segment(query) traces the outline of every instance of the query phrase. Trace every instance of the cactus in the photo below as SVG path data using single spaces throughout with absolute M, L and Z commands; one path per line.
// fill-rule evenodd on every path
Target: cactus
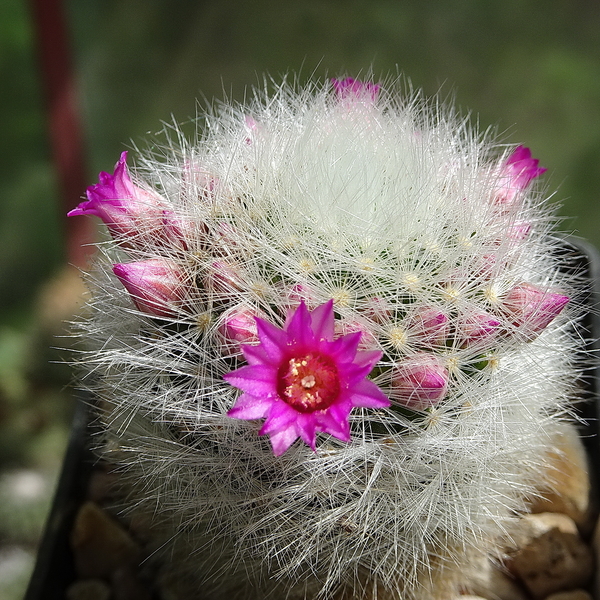
M 125 151 L 112 174 L 104 173 L 71 215 L 96 214 L 110 232 L 86 276 L 91 290 L 88 315 L 77 324 L 88 346 L 79 359 L 86 373 L 82 381 L 98 397 L 104 430 L 103 454 L 123 471 L 130 509 L 150 516 L 167 578 L 184 590 L 181 597 L 260 598 L 273 594 L 299 599 L 348 594 L 410 599 L 444 597 L 474 556 L 493 552 L 494 542 L 539 486 L 545 453 L 556 425 L 568 416 L 580 371 L 581 341 L 577 333 L 579 281 L 558 270 L 553 208 L 536 185 L 543 170 L 527 148 L 503 146 L 490 133 L 480 134 L 450 106 L 403 91 L 397 83 L 382 86 L 349 78 L 301 87 L 285 83 L 242 106 L 225 104 L 207 113 L 198 138 L 188 142 L 176 128 L 129 170 Z

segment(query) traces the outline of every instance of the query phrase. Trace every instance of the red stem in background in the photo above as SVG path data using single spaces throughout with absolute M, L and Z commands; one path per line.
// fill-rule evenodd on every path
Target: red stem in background
M 87 186 L 87 177 L 84 154 L 83 134 L 78 114 L 74 75 L 72 66 L 68 33 L 62 0 L 30 0 L 37 53 L 46 105 L 48 129 L 52 155 L 62 198 L 61 213 L 65 215 L 66 249 L 68 261 L 76 266 L 84 266 L 87 256 L 91 250 L 87 245 L 94 240 L 93 224 L 87 219 L 66 219 L 66 213 L 77 205 Z

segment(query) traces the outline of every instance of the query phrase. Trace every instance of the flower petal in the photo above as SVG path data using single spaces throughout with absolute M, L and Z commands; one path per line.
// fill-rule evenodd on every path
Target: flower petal
M 284 429 L 270 435 L 270 441 L 272 445 L 274 456 L 281 456 L 294 442 L 298 437 L 294 427 L 288 429 Z
M 260 318 L 256 318 L 257 327 L 257 331 L 261 345 L 265 353 L 269 356 L 272 361 L 279 362 L 282 357 L 282 353 L 287 344 L 287 337 L 285 332 L 268 322 Z
M 288 343 L 290 342 L 295 345 L 307 347 L 314 344 L 315 337 L 311 325 L 311 316 L 304 302 L 302 301 L 294 313 L 286 329 L 288 336 Z
M 349 390 L 350 398 L 352 405 L 357 407 L 378 408 L 384 408 L 389 407 L 391 403 L 389 399 L 376 384 L 369 380 L 365 379 L 356 384 Z
M 268 398 L 274 396 L 276 387 L 276 372 L 271 366 L 257 364 L 244 366 L 223 376 L 225 381 L 251 395 Z
M 311 327 L 316 339 L 333 340 L 334 332 L 334 323 L 333 300 L 331 300 L 326 303 L 319 306 L 311 312 Z
M 249 394 L 242 394 L 238 399 L 234 407 L 229 410 L 227 414 L 230 417 L 245 420 L 251 420 L 263 418 L 267 415 L 271 405 L 271 401 L 266 398 L 257 397 Z

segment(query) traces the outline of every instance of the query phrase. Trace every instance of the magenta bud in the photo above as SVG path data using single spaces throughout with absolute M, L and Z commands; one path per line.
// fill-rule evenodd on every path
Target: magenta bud
M 458 339 L 463 346 L 468 346 L 487 342 L 493 338 L 498 332 L 502 322 L 496 317 L 484 311 L 471 313 L 459 320 L 459 326 L 456 335 Z
M 201 164 L 193 159 L 184 161 L 183 168 L 183 181 L 190 186 L 196 194 L 197 192 L 205 198 L 212 198 L 218 186 L 218 179 Z
M 504 300 L 504 307 L 512 319 L 513 324 L 526 334 L 529 338 L 533 339 L 546 328 L 563 309 L 569 301 L 569 297 L 562 294 L 554 293 L 542 289 L 530 284 L 524 283 L 514 287 L 509 291 Z
M 176 264 L 163 259 L 151 259 L 149 260 L 113 265 L 113 271 L 130 294 L 132 299 L 138 310 L 154 316 L 167 317 L 173 316 L 176 312 L 176 307 L 181 301 L 184 291 L 181 272 Z
M 539 159 L 533 159 L 529 148 L 519 145 L 512 153 L 501 167 L 494 197 L 495 203 L 503 205 L 511 205 L 521 191 L 525 190 L 533 179 L 544 173 L 547 169 L 539 167 Z
M 398 398 L 401 403 L 410 408 L 421 409 L 436 405 L 446 395 L 449 377 L 448 372 L 441 359 L 432 354 L 422 353 L 406 359 L 401 362 L 392 376 L 392 383 L 393 395 Z
M 217 329 L 225 342 L 238 350 L 241 344 L 251 343 L 258 340 L 257 327 L 255 318 L 258 316 L 257 312 L 245 307 L 235 307 L 225 312 L 221 323 Z
M 371 82 L 365 82 L 348 77 L 341 80 L 334 78 L 330 79 L 332 84 L 338 97 L 343 100 L 349 99 L 354 100 L 368 100 L 375 102 L 379 95 L 381 87 L 379 84 L 375 84 Z
M 210 273 L 207 278 L 207 287 L 212 291 L 216 293 L 225 295 L 229 294 L 233 291 L 241 289 L 243 284 L 240 272 L 233 266 L 223 261 L 214 261 L 210 267 Z
M 91 215 L 99 217 L 105 223 L 113 237 L 127 247 L 135 246 L 136 242 L 145 244 L 150 240 L 156 244 L 163 244 L 168 241 L 175 242 L 180 246 L 184 244 L 180 229 L 172 220 L 171 213 L 167 210 L 163 200 L 158 194 L 147 191 L 132 183 L 126 164 L 127 152 L 124 151 L 115 166 L 114 175 L 103 171 L 99 175 L 99 183 L 88 187 L 86 193 L 88 199 L 69 212 L 67 216 Z
M 287 299 L 286 306 L 296 309 L 301 302 L 305 302 L 307 306 L 312 306 L 317 303 L 317 299 L 313 290 L 303 283 L 296 283 L 290 287 L 284 292 Z
M 421 307 L 407 317 L 408 321 L 408 329 L 411 341 L 424 345 L 431 346 L 443 344 L 449 335 L 449 319 L 447 315 L 439 309 L 435 307 Z

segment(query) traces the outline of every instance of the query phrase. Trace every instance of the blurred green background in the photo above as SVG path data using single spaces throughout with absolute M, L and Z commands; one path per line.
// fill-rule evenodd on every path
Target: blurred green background
M 453 94 L 459 107 L 470 110 L 482 129 L 497 123 L 505 141 L 525 144 L 548 170 L 544 178 L 568 217 L 562 226 L 600 245 L 600 204 L 595 197 L 600 184 L 600 3 L 596 0 L 294 0 L 64 0 L 84 134 L 89 183 L 94 183 L 98 170 L 111 170 L 121 151 L 161 129 L 163 121 L 187 121 L 196 114 L 196 99 L 229 96 L 239 100 L 267 73 L 275 77 L 299 71 L 300 78 L 356 75 L 372 69 L 375 76 L 402 73 L 427 94 Z M 56 339 L 82 295 L 77 276 L 65 270 L 64 224 L 56 174 L 51 162 L 30 6 L 23 0 L 0 0 L 0 407 L 0 598 L 19 598 L 32 567 L 36 546 L 65 444 L 72 402 L 69 369 L 60 363 L 65 353 L 51 348 L 69 346 L 69 339 Z

